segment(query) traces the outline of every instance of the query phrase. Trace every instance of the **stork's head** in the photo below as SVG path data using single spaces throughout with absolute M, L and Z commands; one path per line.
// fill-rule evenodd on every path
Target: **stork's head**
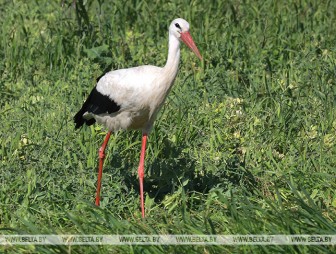
M 169 32 L 175 36 L 177 38 L 185 43 L 196 55 L 201 61 L 202 59 L 202 57 L 190 34 L 189 31 L 189 23 L 185 20 L 181 18 L 176 18 L 178 19 L 173 20 L 169 28 Z

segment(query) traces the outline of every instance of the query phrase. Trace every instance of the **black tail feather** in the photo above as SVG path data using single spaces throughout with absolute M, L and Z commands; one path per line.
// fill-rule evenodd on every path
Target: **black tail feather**
M 87 112 L 88 111 L 84 108 L 84 104 L 82 108 L 74 117 L 75 127 L 75 129 L 77 129 L 84 125 L 84 123 L 89 126 L 95 123 L 97 121 L 93 118 L 89 119 L 85 119 L 83 116 L 85 112 Z
M 83 117 L 83 113 L 82 109 L 78 112 L 77 113 L 74 117 L 75 127 L 75 129 L 81 128 L 80 127 L 85 123 L 85 119 Z
M 111 114 L 120 110 L 120 106 L 114 101 L 109 98 L 108 96 L 104 95 L 97 91 L 96 86 L 91 92 L 87 99 L 78 113 L 74 116 L 75 128 L 77 129 L 81 127 L 84 123 L 89 126 L 95 123 L 96 121 L 94 118 L 86 119 L 82 116 L 87 112 L 97 115 L 105 113 Z
M 82 107 L 77 113 L 74 117 L 75 127 L 75 129 L 77 129 L 84 125 L 84 123 L 89 126 L 95 123 L 96 122 L 94 118 L 88 119 L 86 119 L 82 116 L 87 112 L 88 112 L 91 106 L 91 96 L 93 92 L 93 89 L 90 94 L 84 103 Z

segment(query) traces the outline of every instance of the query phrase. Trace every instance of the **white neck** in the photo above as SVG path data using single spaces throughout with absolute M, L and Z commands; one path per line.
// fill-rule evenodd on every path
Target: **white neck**
M 175 79 L 178 69 L 180 57 L 180 42 L 173 34 L 169 33 L 169 45 L 168 56 L 166 64 L 163 68 L 165 75 L 169 76 L 172 78 L 172 82 Z

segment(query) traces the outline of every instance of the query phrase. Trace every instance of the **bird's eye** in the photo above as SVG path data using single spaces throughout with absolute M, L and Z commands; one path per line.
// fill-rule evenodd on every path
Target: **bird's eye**
M 177 23 L 175 23 L 175 27 L 176 27 L 181 30 L 182 30 L 179 24 Z

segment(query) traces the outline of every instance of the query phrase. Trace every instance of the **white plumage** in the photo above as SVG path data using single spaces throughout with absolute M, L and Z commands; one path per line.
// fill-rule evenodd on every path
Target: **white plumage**
M 151 117 L 156 108 L 153 104 L 159 100 L 157 98 L 160 94 L 159 90 L 157 86 L 160 85 L 159 78 L 163 69 L 153 66 L 142 66 L 133 68 L 119 70 L 110 72 L 101 78 L 96 87 L 97 91 L 104 95 L 106 95 L 120 107 L 119 111 L 111 114 L 91 115 L 97 122 L 102 124 L 112 131 L 115 131 L 121 129 L 143 129 L 143 131 L 149 132 L 151 127 Z
M 121 129 L 141 129 L 143 133 L 142 148 L 139 169 L 139 174 L 142 215 L 144 218 L 143 195 L 143 191 L 142 187 L 145 150 L 146 144 L 146 138 L 152 127 L 157 114 L 164 102 L 173 84 L 178 71 L 178 67 L 180 58 L 180 41 L 183 41 L 201 60 L 202 58 L 190 35 L 188 22 L 180 18 L 174 20 L 169 27 L 169 47 L 166 65 L 162 68 L 149 65 L 117 70 L 106 73 L 98 82 L 96 86 L 92 91 L 80 110 L 74 117 L 77 129 L 85 123 L 90 126 L 96 121 L 106 127 L 109 131 L 104 143 L 100 150 L 100 162 L 97 193 L 96 204 L 99 205 L 100 180 L 102 168 L 102 161 L 104 158 L 104 151 L 108 141 L 111 132 Z

